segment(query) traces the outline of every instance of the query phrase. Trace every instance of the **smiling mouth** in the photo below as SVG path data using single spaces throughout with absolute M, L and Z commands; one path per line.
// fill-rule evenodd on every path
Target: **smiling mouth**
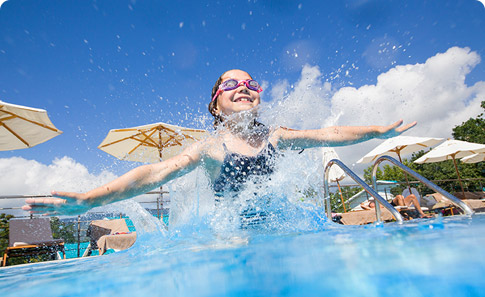
M 253 98 L 247 97 L 241 97 L 236 99 L 232 102 L 253 102 L 254 100 Z

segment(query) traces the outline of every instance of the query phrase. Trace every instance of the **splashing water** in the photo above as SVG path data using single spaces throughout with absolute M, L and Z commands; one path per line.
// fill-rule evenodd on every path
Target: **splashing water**
M 242 192 L 233 199 L 216 204 L 210 181 L 202 167 L 166 185 L 170 193 L 170 221 L 168 227 L 150 215 L 136 202 L 129 200 L 102 207 L 103 210 L 127 213 L 137 229 L 137 242 L 130 249 L 104 256 L 17 266 L 0 270 L 0 290 L 4 296 L 33 296 L 46 291 L 52 296 L 79 296 L 83 295 L 108 296 L 158 295 L 171 296 L 266 296 L 270 295 L 305 296 L 410 296 L 458 296 L 479 295 L 485 287 L 481 277 L 485 272 L 485 258 L 480 250 L 485 242 L 484 232 L 485 216 L 446 218 L 419 220 L 402 225 L 395 224 L 359 226 L 341 226 L 326 221 L 321 204 L 323 167 L 319 148 L 301 152 L 284 150 L 277 159 L 275 171 L 265 182 L 250 180 Z M 265 116 L 266 123 L 280 123 L 279 111 L 286 109 L 286 104 L 279 105 L 274 102 Z M 260 224 L 248 224 L 240 214 L 249 209 L 266 214 Z M 306 125 L 318 127 L 320 119 L 306 117 Z M 314 192 L 316 196 L 306 196 L 306 192 Z M 331 116 L 329 110 L 321 112 Z
M 272 296 L 390 296 L 461 296 L 480 295 L 485 288 L 482 278 L 485 272 L 485 258 L 480 250 L 485 242 L 485 215 L 439 218 L 431 220 L 417 220 L 401 225 L 394 224 L 359 226 L 342 226 L 325 221 L 318 203 L 321 197 L 304 197 L 304 189 L 313 188 L 319 193 L 322 174 L 318 151 L 310 150 L 302 153 L 286 151 L 278 160 L 274 174 L 264 183 L 251 183 L 233 200 L 215 206 L 213 192 L 205 172 L 199 168 L 187 175 L 167 185 L 171 194 L 171 208 L 169 229 L 149 214 L 137 203 L 131 200 L 103 207 L 107 211 L 120 211 L 129 215 L 137 230 L 137 241 L 130 249 L 104 256 L 8 267 L 0 270 L 0 291 L 3 296 L 33 296 L 48 291 L 50 296 L 131 296 L 135 295 L 176 296 Z M 267 214 L 264 223 L 254 226 L 242 225 L 241 210 L 256 209 Z

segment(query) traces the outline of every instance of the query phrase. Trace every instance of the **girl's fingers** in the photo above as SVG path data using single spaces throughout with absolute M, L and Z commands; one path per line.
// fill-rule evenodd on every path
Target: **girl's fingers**
M 25 201 L 26 205 L 22 206 L 22 210 L 27 211 L 31 214 L 35 214 L 52 215 L 58 212 L 58 208 L 66 204 L 66 200 L 59 198 L 27 198 Z
M 399 132 L 405 131 L 411 128 L 417 124 L 417 122 L 415 121 L 411 123 L 397 129 L 395 129 Z
M 28 198 L 24 201 L 28 204 L 32 206 L 45 205 L 52 205 L 50 204 L 56 205 L 65 204 L 66 202 L 66 200 L 65 199 L 57 198 Z
M 401 119 L 397 121 L 391 125 L 392 127 L 392 129 L 394 129 L 400 126 L 403 122 L 403 120 Z
M 406 125 L 402 127 L 398 127 L 403 123 L 403 119 L 398 121 L 388 126 L 381 126 L 380 133 L 381 133 L 377 138 L 385 139 L 394 137 L 399 135 L 405 131 L 411 128 L 417 124 L 417 122 L 415 121 Z
M 71 192 L 64 192 L 52 191 L 51 193 L 54 197 L 63 198 L 74 198 L 74 199 L 78 198 L 80 194 L 79 193 Z

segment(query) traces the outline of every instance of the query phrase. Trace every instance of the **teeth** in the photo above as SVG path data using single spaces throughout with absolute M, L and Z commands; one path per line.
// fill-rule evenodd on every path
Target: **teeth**
M 240 98 L 235 100 L 237 103 L 237 101 L 252 102 L 252 101 L 247 98 Z

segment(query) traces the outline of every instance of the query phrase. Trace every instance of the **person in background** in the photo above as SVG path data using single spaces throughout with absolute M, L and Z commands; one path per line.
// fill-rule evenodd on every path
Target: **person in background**
M 418 201 L 418 200 L 414 194 L 411 194 L 404 198 L 402 195 L 397 195 L 390 203 L 393 207 L 400 206 L 404 206 L 409 207 L 413 205 L 418 213 L 420 218 L 428 218 L 432 217 L 432 215 L 428 215 L 424 213 Z M 361 203 L 360 205 L 362 209 L 367 210 L 375 209 L 375 202 L 373 198 L 371 198 Z M 382 204 L 380 207 L 383 208 Z

